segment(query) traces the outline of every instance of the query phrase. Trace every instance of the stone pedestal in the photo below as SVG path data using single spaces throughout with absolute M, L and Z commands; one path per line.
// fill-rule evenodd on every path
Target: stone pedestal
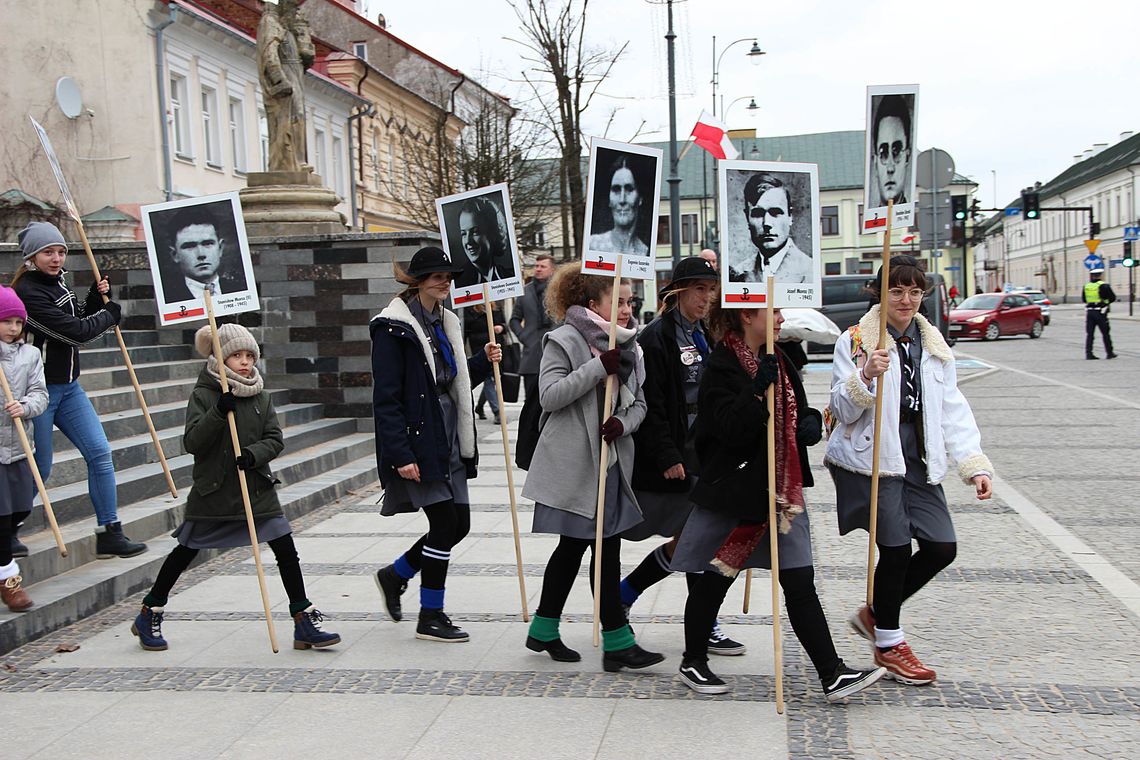
M 347 227 L 345 217 L 335 209 L 341 200 L 332 189 L 324 187 L 320 177 L 311 172 L 268 172 L 250 173 L 247 178 L 247 187 L 240 191 L 243 216 L 249 237 L 281 237 L 306 236 L 343 233 Z

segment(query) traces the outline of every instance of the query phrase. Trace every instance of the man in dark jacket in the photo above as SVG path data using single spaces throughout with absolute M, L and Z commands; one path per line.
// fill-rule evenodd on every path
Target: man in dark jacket
M 522 376 L 525 390 L 524 406 L 520 413 L 518 438 L 516 452 L 516 464 L 523 469 L 528 469 L 539 432 L 538 427 L 542 411 L 538 399 L 538 376 L 541 362 L 543 337 L 555 327 L 554 323 L 547 313 L 544 301 L 546 287 L 555 269 L 554 257 L 545 253 L 537 255 L 532 279 L 525 287 L 523 296 L 517 301 L 509 325 L 510 329 L 523 345 L 519 371 Z

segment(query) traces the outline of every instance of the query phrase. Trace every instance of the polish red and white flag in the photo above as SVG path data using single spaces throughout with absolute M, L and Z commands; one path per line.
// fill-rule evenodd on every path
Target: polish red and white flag
M 691 133 L 694 143 L 707 151 L 716 158 L 723 160 L 733 160 L 739 157 L 739 153 L 727 135 L 727 126 L 703 110 Z
M 914 241 L 918 237 L 914 234 L 907 234 L 902 237 L 901 242 L 904 243 L 910 243 Z

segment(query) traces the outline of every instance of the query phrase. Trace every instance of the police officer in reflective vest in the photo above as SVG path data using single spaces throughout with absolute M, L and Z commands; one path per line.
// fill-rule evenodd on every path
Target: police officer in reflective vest
M 1117 357 L 1113 350 L 1108 316 L 1110 305 L 1117 299 L 1110 285 L 1101 281 L 1103 269 L 1090 270 L 1090 281 L 1084 285 L 1082 298 L 1086 305 L 1086 360 L 1100 359 L 1093 352 L 1094 333 L 1098 327 L 1101 332 L 1107 359 L 1113 359 Z

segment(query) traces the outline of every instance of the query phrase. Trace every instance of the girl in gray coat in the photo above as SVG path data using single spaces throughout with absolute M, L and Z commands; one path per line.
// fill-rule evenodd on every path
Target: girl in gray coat
M 37 417 L 47 407 L 48 397 L 40 352 L 24 342 L 24 327 L 27 316 L 24 305 L 12 289 L 0 285 L 0 364 L 10 386 L 13 401 L 4 404 L 0 420 L 0 597 L 10 611 L 19 612 L 31 608 L 34 604 L 23 588 L 18 564 L 12 556 L 18 526 L 30 514 L 35 487 L 33 477 L 15 426 L 22 423 L 21 418 Z
M 547 565 L 538 609 L 530 626 L 526 646 L 533 651 L 546 651 L 556 661 L 577 662 L 581 656 L 561 643 L 559 620 L 587 547 L 593 547 L 596 531 L 596 489 L 589 486 L 598 482 L 601 445 L 610 446 L 606 481 L 600 608 L 605 671 L 616 672 L 624 667 L 643 668 L 663 661 L 663 655 L 646 651 L 637 646 L 622 607 L 620 596 L 620 534 L 643 520 L 630 484 L 634 458 L 632 434 L 643 421 L 646 407 L 642 390 L 644 367 L 630 305 L 631 287 L 626 283 L 614 294 L 612 279 L 582 274 L 578 263 L 563 266 L 555 275 L 546 292 L 547 311 L 554 320 L 565 323 L 545 336 L 539 378 L 539 398 L 542 408 L 541 431 L 522 496 L 535 500 L 533 532 L 558 534 L 561 538 Z M 608 349 L 609 322 L 613 297 L 619 298 L 617 348 Z M 618 381 L 612 411 L 603 408 L 606 380 L 612 374 Z

